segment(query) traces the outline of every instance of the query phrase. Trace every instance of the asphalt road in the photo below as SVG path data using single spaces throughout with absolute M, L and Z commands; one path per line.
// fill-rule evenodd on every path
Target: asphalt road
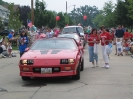
M 84 60 L 85 58 L 85 69 L 81 74 L 81 79 L 77 81 L 72 80 L 69 78 L 60 78 L 34 79 L 30 81 L 22 81 L 20 76 L 19 75 L 19 69 L 18 65 L 19 55 L 17 57 L 13 58 L 8 58 L 0 59 L 0 99 L 133 99 L 133 59 L 129 56 L 115 56 L 114 53 L 114 49 L 110 56 L 110 68 L 108 69 L 101 68 L 104 63 L 100 51 L 101 53 L 101 48 L 99 48 L 99 64 L 100 66 L 96 68 L 90 68 L 92 67 L 91 63 L 88 62 L 88 51 L 86 46 Z

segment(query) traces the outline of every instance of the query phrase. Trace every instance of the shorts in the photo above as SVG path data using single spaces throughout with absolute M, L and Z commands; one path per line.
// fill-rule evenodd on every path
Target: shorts
M 12 50 L 13 49 L 8 49 L 8 53 L 9 51 L 11 54 Z
M 121 52 L 123 50 L 121 48 L 117 48 L 119 49 L 117 50 Z

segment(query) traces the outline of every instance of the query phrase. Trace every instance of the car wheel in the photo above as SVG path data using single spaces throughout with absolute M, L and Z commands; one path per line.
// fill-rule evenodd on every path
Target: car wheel
M 84 69 L 84 59 L 82 59 L 80 71 L 83 71 Z
M 25 81 L 31 80 L 30 79 L 30 77 L 26 77 L 22 76 L 22 80 Z
M 74 80 L 79 80 L 80 78 L 80 63 L 77 69 L 77 74 L 72 77 Z

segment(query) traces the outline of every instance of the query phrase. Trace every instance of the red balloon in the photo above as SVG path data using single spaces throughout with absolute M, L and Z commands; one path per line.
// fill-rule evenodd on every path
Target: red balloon
M 85 14 L 83 18 L 84 18 L 85 21 L 87 18 L 87 16 Z
M 58 16 L 56 16 L 56 21 L 59 21 L 60 19 L 60 17 Z

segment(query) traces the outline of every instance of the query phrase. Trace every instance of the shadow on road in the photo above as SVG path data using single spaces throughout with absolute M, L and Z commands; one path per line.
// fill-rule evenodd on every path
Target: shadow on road
M 72 77 L 55 77 L 57 78 L 53 77 L 55 78 L 32 78 L 31 80 L 27 81 L 22 81 L 25 83 L 21 86 L 24 87 L 38 87 L 47 86 L 47 84 L 69 84 L 74 82 L 75 81 L 70 78 Z

